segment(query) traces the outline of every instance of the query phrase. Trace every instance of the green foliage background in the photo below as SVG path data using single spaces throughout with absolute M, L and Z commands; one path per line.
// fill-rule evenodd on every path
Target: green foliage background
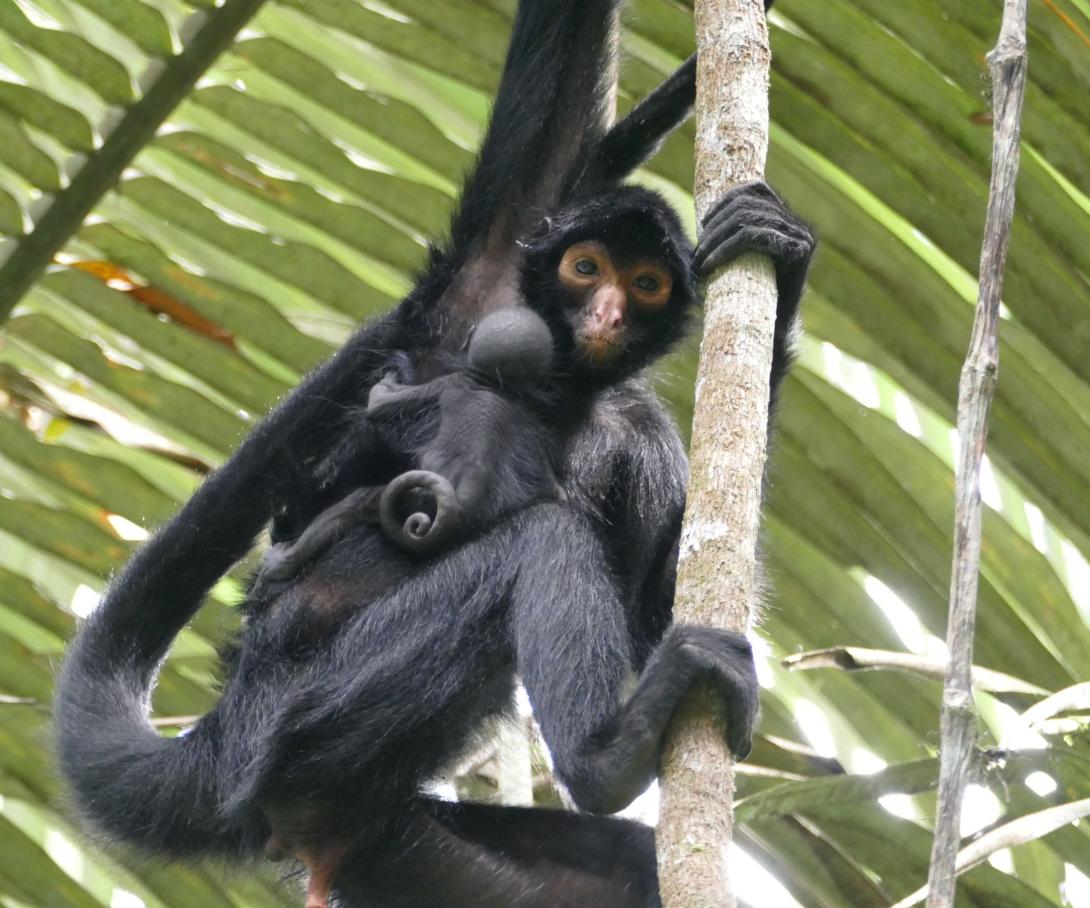
M 472 159 L 503 57 L 514 0 L 230 0 L 219 9 L 209 0 L 0 0 L 0 273 L 0 535 L 0 905 L 134 906 L 214 906 L 293 905 L 297 897 L 262 873 L 225 880 L 213 871 L 142 866 L 81 851 L 59 808 L 46 745 L 51 676 L 75 614 L 86 610 L 141 533 L 166 518 L 263 412 L 363 319 L 390 307 L 407 287 L 428 235 L 442 231 L 460 176 Z M 802 650 L 843 644 L 937 655 L 944 629 L 952 527 L 951 428 L 959 369 L 968 340 L 991 153 L 984 56 L 998 35 L 1000 0 L 779 0 L 772 17 L 774 126 L 768 178 L 821 235 L 809 293 L 801 362 L 785 395 L 767 521 L 767 560 L 774 587 L 763 629 L 770 647 L 761 738 L 741 787 L 741 842 L 804 906 L 886 906 L 924 882 L 941 691 L 936 681 L 893 672 L 785 671 L 777 659 Z M 1000 381 L 992 421 L 976 660 L 1044 691 L 1062 690 L 1090 674 L 1090 127 L 1090 1 L 1032 0 L 1022 171 L 1005 295 Z M 994 824 L 1090 795 L 1090 748 L 1078 715 L 1028 736 L 1015 718 L 1037 695 L 983 691 L 980 784 L 993 791 Z M 1074 824 L 968 873 L 959 906 L 1061 906 L 1090 871 L 1090 837 Z M 693 50 L 691 2 L 632 0 L 625 37 L 620 106 L 627 108 Z M 154 705 L 158 717 L 187 717 L 209 706 L 214 645 L 234 626 L 238 583 L 227 578 L 168 661 Z M 691 211 L 691 124 L 639 176 Z M 687 424 L 696 342 L 663 369 L 663 390 Z M 117 185 L 109 180 L 109 157 L 128 147 L 141 149 Z M 177 53 L 231 41 L 208 68 Z M 234 38 L 229 18 L 249 5 L 261 9 Z M 1024 781 L 1043 772 L 1056 786 L 1041 796 Z M 170 92 L 186 95 L 170 113 Z

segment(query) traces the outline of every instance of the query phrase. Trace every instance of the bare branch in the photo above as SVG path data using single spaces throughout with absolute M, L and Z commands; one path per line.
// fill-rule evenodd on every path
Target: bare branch
M 956 854 L 954 874 L 958 875 L 979 865 L 996 852 L 1037 840 L 1064 826 L 1090 815 L 1090 798 L 1052 807 L 1021 817 L 996 828 L 981 836 Z M 928 895 L 929 889 L 926 885 L 896 904 L 892 908 L 909 908 L 923 900 Z
M 1090 728 L 1090 715 L 1082 714 L 1048 719 L 1033 726 L 1031 730 L 1045 738 L 1079 734 Z
M 850 672 L 876 670 L 888 670 L 901 671 L 934 680 L 943 680 L 948 666 L 948 659 L 902 652 L 871 649 L 849 646 L 839 646 L 795 654 L 782 660 L 782 666 L 797 671 L 825 668 L 834 668 Z M 993 693 L 1013 693 L 1047 698 L 1049 691 L 1010 675 L 978 666 L 971 666 L 972 688 Z
M 150 724 L 156 728 L 184 728 L 194 725 L 201 717 L 198 715 L 184 715 L 180 716 L 172 716 L 154 717 L 149 719 Z
M 1039 726 L 1046 720 L 1062 712 L 1090 709 L 1090 682 L 1083 682 L 1061 690 L 1050 696 L 1026 710 L 1021 716 L 1021 720 L 1028 726 Z
M 953 908 L 956 885 L 955 858 L 959 841 L 960 815 L 970 758 L 975 745 L 975 714 L 972 701 L 971 671 L 981 536 L 980 468 L 986 441 L 988 417 L 998 371 L 998 329 L 1003 273 L 1010 236 L 1019 159 L 1021 118 L 1027 61 L 1026 48 L 1027 0 L 1005 0 L 999 41 L 988 57 L 992 79 L 994 132 L 991 182 L 980 265 L 978 302 L 971 341 L 959 384 L 958 416 L 959 450 L 956 484 L 954 548 L 947 639 L 950 662 L 944 689 L 941 725 L 941 768 L 935 831 L 930 863 L 928 908 Z

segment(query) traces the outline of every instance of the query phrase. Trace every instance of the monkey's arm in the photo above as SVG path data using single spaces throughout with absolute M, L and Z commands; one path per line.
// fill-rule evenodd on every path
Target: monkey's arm
M 728 742 L 739 758 L 748 754 L 757 706 L 757 685 L 752 655 L 746 638 L 726 632 L 689 626 L 671 626 L 636 679 L 634 645 L 616 582 L 602 568 L 609 558 L 595 532 L 586 523 L 578 521 L 531 539 L 529 544 L 542 546 L 536 557 L 527 557 L 513 593 L 517 664 L 558 774 L 579 806 L 592 812 L 612 813 L 628 805 L 655 777 L 663 734 L 681 698 L 699 676 L 710 678 L 720 692 L 728 717 Z
M 525 0 L 519 4 L 503 73 L 476 168 L 465 182 L 462 198 L 453 218 L 448 242 L 432 255 L 429 293 L 437 308 L 454 315 L 468 327 L 481 313 L 490 311 L 497 296 L 510 301 L 522 253 L 516 242 L 530 230 L 542 212 L 557 206 L 574 168 L 605 130 L 613 96 L 613 36 L 619 27 L 619 0 Z M 444 341 L 453 330 L 448 324 Z
M 269 584 L 291 579 L 307 564 L 355 527 L 363 523 L 379 523 L 379 503 L 385 486 L 367 486 L 354 491 L 320 512 L 306 527 L 294 542 L 273 544 L 265 553 L 261 570 L 251 594 L 259 597 Z
M 696 58 L 695 53 L 660 85 L 633 108 L 626 117 L 613 126 L 594 149 L 576 183 L 577 188 L 584 190 L 617 182 L 623 179 L 654 154 L 668 135 L 689 117 L 695 98 Z
M 580 189 L 592 189 L 596 186 L 619 182 L 656 153 L 664 140 L 688 118 L 695 100 L 697 56 L 693 54 L 673 73 L 649 94 L 633 107 L 629 113 L 612 127 L 594 148 L 574 184 Z M 766 12 L 774 0 L 765 0 Z
M 369 417 L 399 409 L 420 408 L 435 404 L 445 388 L 449 387 L 456 375 L 445 375 L 421 384 L 404 384 L 398 381 L 396 374 L 391 372 L 386 374 L 381 381 L 375 384 L 368 397 L 367 412 Z
M 604 404 L 611 415 L 590 424 L 572 449 L 572 470 L 596 487 L 608 481 L 612 505 L 603 516 L 602 527 L 583 540 L 568 531 L 550 542 L 550 555 L 540 563 L 563 565 L 542 577 L 526 576 L 525 598 L 519 601 L 518 665 L 559 774 L 581 807 L 606 813 L 622 808 L 655 776 L 662 736 L 680 698 L 700 675 L 712 679 L 727 713 L 728 743 L 739 758 L 748 754 L 757 705 L 756 674 L 749 645 L 743 636 L 697 627 L 669 625 L 688 467 L 677 430 L 654 397 L 636 385 L 618 389 Z M 608 475 L 595 475 L 604 462 L 610 464 Z M 601 450 L 616 450 L 615 457 L 602 458 Z

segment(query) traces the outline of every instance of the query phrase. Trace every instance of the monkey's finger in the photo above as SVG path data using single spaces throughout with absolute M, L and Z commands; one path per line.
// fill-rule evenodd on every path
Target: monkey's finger
M 787 263 L 803 261 L 809 254 L 809 245 L 793 238 L 785 236 L 780 232 L 763 228 L 747 228 L 742 229 L 723 242 L 714 246 L 700 261 L 694 260 L 694 265 L 701 276 L 707 278 L 717 270 L 744 254 L 753 252 L 770 255 L 775 261 Z
M 675 628 L 674 635 L 683 635 L 684 645 L 697 665 L 714 683 L 721 697 L 726 713 L 726 733 L 728 746 L 738 760 L 746 759 L 752 748 L 752 736 L 759 709 L 759 687 L 752 647 L 745 635 L 727 631 L 682 626 Z
M 743 760 L 748 756 L 752 748 L 752 737 L 759 710 L 759 685 L 751 649 L 728 656 L 719 655 L 715 676 L 726 706 L 727 742 L 736 759 Z
M 735 685 L 735 695 L 728 700 L 727 733 L 728 744 L 736 760 L 743 761 L 748 757 L 752 749 L 753 732 L 756 725 L 759 709 L 758 688 L 755 676 L 752 680 Z
M 796 240 L 813 244 L 813 237 L 808 227 L 800 221 L 785 207 L 776 200 L 756 198 L 737 198 L 721 208 L 706 223 L 701 232 L 697 253 L 708 248 L 709 243 L 721 242 L 728 235 L 746 226 L 772 229 Z
M 747 231 L 753 236 L 757 230 L 782 236 L 785 242 L 802 241 L 804 238 L 791 231 L 789 226 L 780 218 L 768 212 L 758 212 L 751 209 L 728 212 L 729 216 L 717 221 L 704 232 L 694 253 L 693 264 L 698 270 L 704 267 L 704 262 L 734 236 Z M 763 248 L 756 251 L 769 251 Z
M 782 208 L 786 208 L 783 202 L 767 183 L 760 181 L 753 181 L 732 188 L 722 195 L 713 205 L 701 220 L 701 225 L 706 226 L 721 210 L 736 204 L 742 199 L 752 200 L 757 199 L 764 200 L 774 203 Z

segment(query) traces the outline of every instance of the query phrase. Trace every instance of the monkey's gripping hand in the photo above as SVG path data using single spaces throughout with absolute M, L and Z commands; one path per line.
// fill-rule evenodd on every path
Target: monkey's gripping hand
M 690 625 L 673 625 L 663 640 L 676 649 L 678 662 L 697 677 L 710 679 L 721 699 L 725 711 L 727 742 L 737 760 L 746 760 L 752 749 L 752 738 L 759 711 L 759 687 L 751 645 L 743 635 L 730 631 Z
M 806 273 L 815 247 L 815 239 L 809 228 L 793 214 L 768 185 L 762 182 L 752 182 L 731 189 L 718 200 L 702 221 L 700 237 L 693 259 L 694 270 L 702 280 L 708 280 L 716 270 L 746 253 L 755 252 L 769 255 L 773 261 L 776 273 L 780 312 L 792 317 L 799 301 Z
M 687 625 L 674 625 L 669 629 L 645 667 L 634 692 L 616 714 L 593 725 L 565 710 L 548 686 L 535 684 L 538 679 L 532 675 L 527 688 L 546 739 L 552 750 L 557 773 L 580 808 L 597 813 L 612 813 L 625 807 L 655 778 L 665 730 L 685 694 L 697 681 L 710 680 L 722 706 L 728 746 L 740 761 L 749 755 L 758 711 L 759 690 L 751 647 L 744 636 L 727 631 Z M 554 681 L 553 687 L 565 688 Z

